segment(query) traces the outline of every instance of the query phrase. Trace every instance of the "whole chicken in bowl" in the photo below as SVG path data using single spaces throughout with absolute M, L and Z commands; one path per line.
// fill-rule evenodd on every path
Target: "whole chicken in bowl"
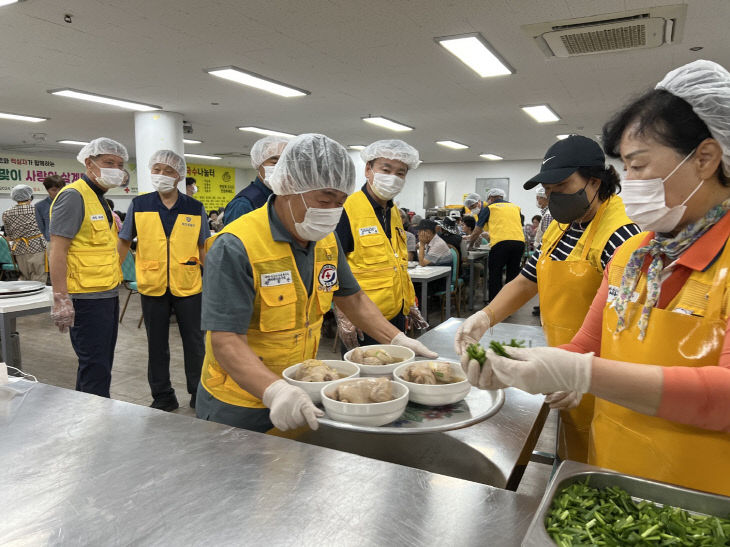
M 402 365 L 396 368 L 393 374 L 396 382 L 406 385 L 409 389 L 409 397 L 411 402 L 429 406 L 442 406 L 456 403 L 464 399 L 471 390 L 471 385 L 466 378 L 459 363 L 439 360 L 440 361 L 421 361 Z

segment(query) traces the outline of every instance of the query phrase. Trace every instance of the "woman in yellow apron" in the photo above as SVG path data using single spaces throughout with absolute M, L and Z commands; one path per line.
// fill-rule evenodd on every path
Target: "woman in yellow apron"
M 594 393 L 596 400 L 590 435 L 589 463 L 623 472 L 730 496 L 730 339 L 727 335 L 730 312 L 730 129 L 730 72 L 710 61 L 696 61 L 670 72 L 656 87 L 625 108 L 604 127 L 604 143 L 609 154 L 619 155 L 625 164 L 627 180 L 622 183 L 627 214 L 649 232 L 635 236 L 617 251 L 581 329 L 568 347 L 572 350 L 541 348 L 510 351 L 513 360 L 491 354 L 478 379 L 479 387 L 515 386 L 533 393 L 562 390 Z
M 540 172 L 524 185 L 525 190 L 542 184 L 548 198 L 548 206 L 554 219 L 544 234 L 540 250 L 528 259 L 520 275 L 506 285 L 486 307 L 466 320 L 456 332 L 456 351 L 464 357 L 466 346 L 479 340 L 487 329 L 516 311 L 539 292 L 542 323 L 549 346 L 569 343 L 580 327 L 601 282 L 604 269 L 617 247 L 641 230 L 627 217 L 621 198 L 616 195 L 620 180 L 612 166 L 606 166 L 604 154 L 597 142 L 583 136 L 573 135 L 555 143 L 547 150 Z M 559 453 L 560 458 L 587 461 L 588 435 L 593 409 L 593 398 L 588 394 L 581 399 L 576 394 L 559 393 L 550 395 L 546 401 L 561 411 Z

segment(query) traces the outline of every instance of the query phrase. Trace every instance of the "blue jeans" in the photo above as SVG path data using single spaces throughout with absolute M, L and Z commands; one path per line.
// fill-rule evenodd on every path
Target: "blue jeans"
M 111 372 L 118 330 L 119 304 L 118 296 L 109 298 L 95 299 L 72 299 L 75 312 L 74 326 L 70 330 L 70 339 L 79 361 L 77 375 L 76 390 L 105 397 L 110 397 Z

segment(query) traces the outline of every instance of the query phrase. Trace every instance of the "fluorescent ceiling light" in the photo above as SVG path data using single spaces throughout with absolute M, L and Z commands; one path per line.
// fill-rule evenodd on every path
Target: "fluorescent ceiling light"
M 559 121 L 560 117 L 547 105 L 543 104 L 544 105 L 522 106 L 521 108 L 538 123 L 545 123 Z
M 187 153 L 183 155 L 187 157 L 199 159 L 214 160 L 218 160 L 222 159 L 221 157 L 209 155 L 193 154 L 187 154 Z
M 442 146 L 453 149 L 458 150 L 467 149 L 470 147 L 468 146 L 454 141 L 448 140 L 444 140 L 442 141 L 436 141 L 436 143 Z
M 203 141 L 191 139 L 185 139 L 184 137 L 183 142 L 185 144 L 201 144 Z
M 353 150 L 357 150 L 360 151 L 366 148 L 366 146 L 364 145 L 350 145 L 347 147 Z
M 503 159 L 504 158 L 500 156 L 495 154 L 488 153 L 486 154 L 481 154 L 480 157 L 492 161 L 498 161 Z
M 287 133 L 269 129 L 261 128 L 253 126 L 249 126 L 245 127 L 237 127 L 240 131 L 257 133 L 258 134 L 269 136 L 277 136 L 291 138 L 295 137 L 295 135 Z
M 556 136 L 558 140 L 563 140 L 569 137 L 571 135 L 569 134 L 560 134 Z
M 446 49 L 482 77 L 487 77 L 513 74 L 514 71 L 499 55 L 479 33 L 466 35 L 435 38 L 436 42 Z
M 4 113 L 0 112 L 0 119 L 6 119 L 10 120 L 30 122 L 35 123 L 45 121 L 49 118 L 31 116 L 14 114 L 10 113 Z
M 274 94 L 284 97 L 292 97 L 305 96 L 311 94 L 309 91 L 292 87 L 282 83 L 239 68 L 234 66 L 229 66 L 205 70 L 208 74 L 262 90 Z
M 377 116 L 370 116 L 362 118 L 362 120 L 368 123 L 381 127 L 394 131 L 399 132 L 410 131 L 414 129 L 413 127 L 405 125 L 385 117 Z
M 89 143 L 85 141 L 71 140 L 58 140 L 57 142 L 61 144 L 77 145 L 82 146 L 89 144 Z
M 72 89 L 64 88 L 65 89 L 49 90 L 48 93 L 60 96 L 101 103 L 137 111 L 148 111 L 161 110 L 160 106 L 144 104 L 125 100 Z

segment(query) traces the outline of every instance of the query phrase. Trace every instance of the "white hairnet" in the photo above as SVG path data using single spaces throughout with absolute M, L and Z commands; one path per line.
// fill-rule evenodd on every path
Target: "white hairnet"
M 536 191 L 536 196 L 539 197 L 546 197 L 546 192 L 544 187 L 541 186 L 540 185 Z
M 486 198 L 488 199 L 494 197 L 498 197 L 504 199 L 506 195 L 504 191 L 502 189 L 496 188 L 491 188 L 487 193 Z
M 474 206 L 473 205 L 480 201 L 481 201 L 481 196 L 475 193 L 471 193 L 465 198 L 464 202 L 464 206 L 470 209 Z
M 252 147 L 250 152 L 251 162 L 254 169 L 258 169 L 266 160 L 274 156 L 279 156 L 282 152 L 290 140 L 290 138 L 278 136 L 267 136 L 257 141 Z
M 322 134 L 302 134 L 291 140 L 283 150 L 269 182 L 272 190 L 276 195 L 298 194 L 314 190 L 329 189 L 339 190 L 349 195 L 355 191 L 355 166 L 345 147 Z
M 23 184 L 18 184 L 11 189 L 10 196 L 13 201 L 20 202 L 29 200 L 32 198 L 33 192 L 32 188 L 30 186 Z
M 730 73 L 722 66 L 714 62 L 705 60 L 698 60 L 671 71 L 656 85 L 656 89 L 663 89 L 687 102 L 700 119 L 704 121 L 713 137 L 717 140 L 723 151 L 723 169 L 725 174 L 730 176 Z
M 148 168 L 151 170 L 155 164 L 159 163 L 167 165 L 175 169 L 179 176 L 183 177 L 187 175 L 186 162 L 184 157 L 171 150 L 159 150 L 152 154 L 148 163 Z
M 129 158 L 126 148 L 120 143 L 111 139 L 104 137 L 95 139 L 83 147 L 77 155 L 77 160 L 84 165 L 86 158 L 106 154 L 115 155 L 120 157 L 126 162 Z
M 360 152 L 362 160 L 367 163 L 378 158 L 383 158 L 400 161 L 406 164 L 409 169 L 416 169 L 420 163 L 418 150 L 401 140 L 393 139 L 388 140 L 380 140 L 372 143 Z

